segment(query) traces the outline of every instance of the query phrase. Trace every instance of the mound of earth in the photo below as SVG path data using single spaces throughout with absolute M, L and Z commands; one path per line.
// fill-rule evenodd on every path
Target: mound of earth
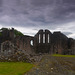
M 29 73 L 23 74 L 26 75 L 75 75 L 75 58 L 69 57 L 56 57 L 49 55 L 44 55 L 41 61 L 37 63 L 34 64 L 36 65 L 32 68 L 33 69 L 28 72 Z

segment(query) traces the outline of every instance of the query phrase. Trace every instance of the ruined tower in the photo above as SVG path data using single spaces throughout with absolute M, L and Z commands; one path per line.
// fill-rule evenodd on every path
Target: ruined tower
M 35 52 L 38 53 L 51 53 L 50 49 L 51 47 L 51 37 L 52 33 L 48 30 L 39 30 L 39 31 L 34 37 L 35 41 L 34 44 Z

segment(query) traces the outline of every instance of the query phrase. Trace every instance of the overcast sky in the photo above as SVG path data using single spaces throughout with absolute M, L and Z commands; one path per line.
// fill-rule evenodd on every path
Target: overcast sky
M 27 35 L 35 35 L 38 30 L 41 29 L 49 29 L 51 32 L 56 31 L 60 31 L 67 35 L 69 37 L 75 38 L 75 0 L 0 0 L 0 28 L 5 27 L 9 27 L 9 28 L 13 27 L 17 29 Z

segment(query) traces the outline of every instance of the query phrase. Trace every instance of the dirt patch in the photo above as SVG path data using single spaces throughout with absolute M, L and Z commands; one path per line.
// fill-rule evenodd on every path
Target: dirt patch
M 35 62 L 35 67 L 29 72 L 24 75 L 75 75 L 75 58 L 69 57 L 56 57 L 49 55 L 44 55 L 41 61 L 36 64 Z

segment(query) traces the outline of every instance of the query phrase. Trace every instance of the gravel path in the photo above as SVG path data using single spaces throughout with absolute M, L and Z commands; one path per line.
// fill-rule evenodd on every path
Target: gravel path
M 48 55 L 44 55 L 41 61 L 37 63 L 35 63 L 35 67 L 32 68 L 32 70 L 25 74 L 23 75 L 75 75 L 75 58 L 65 57 L 55 57 Z

